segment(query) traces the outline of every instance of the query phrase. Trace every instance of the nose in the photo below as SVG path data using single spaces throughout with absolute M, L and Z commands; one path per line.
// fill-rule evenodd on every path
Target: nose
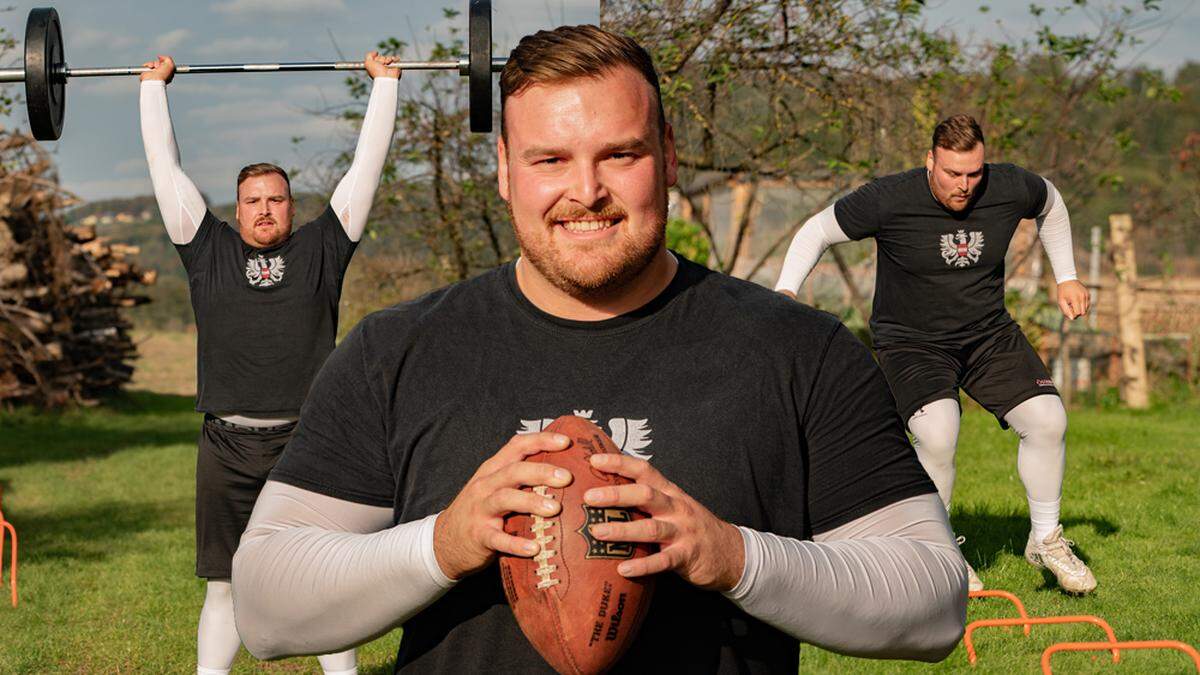
M 968 192 L 969 187 L 969 178 L 964 175 L 961 180 L 960 189 L 964 193 Z
M 591 208 L 607 197 L 608 193 L 601 175 L 595 163 L 589 162 L 578 162 L 572 180 L 571 190 L 569 195 L 572 200 L 586 207 Z

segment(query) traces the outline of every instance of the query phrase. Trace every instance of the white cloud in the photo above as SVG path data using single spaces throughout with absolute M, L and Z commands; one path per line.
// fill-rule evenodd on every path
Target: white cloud
M 175 48 L 182 44 L 191 36 L 191 32 L 184 28 L 178 28 L 162 34 L 157 37 L 151 45 L 151 49 L 157 53 L 167 53 L 175 50 Z
M 315 13 L 335 13 L 347 11 L 344 0 L 229 0 L 214 4 L 211 9 L 216 12 L 230 16 L 257 15 L 292 15 L 309 16 Z

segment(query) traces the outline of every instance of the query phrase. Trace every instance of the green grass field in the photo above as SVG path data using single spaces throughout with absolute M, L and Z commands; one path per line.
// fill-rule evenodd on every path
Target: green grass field
M 115 398 L 100 408 L 45 415 L 26 410 L 0 414 L 0 479 L 4 514 L 20 535 L 20 606 L 14 610 L 0 592 L 0 673 L 72 673 L 187 672 L 194 668 L 195 623 L 203 595 L 202 582 L 193 576 L 193 482 L 198 415 L 191 411 L 191 397 L 138 391 Z M 963 550 L 989 586 L 1018 593 L 1032 615 L 1097 614 L 1109 620 L 1120 639 L 1176 638 L 1200 647 L 1200 536 L 1200 448 L 1195 440 L 1200 423 L 1200 404 L 1164 405 L 1146 413 L 1088 409 L 1072 411 L 1064 517 L 1067 532 L 1096 573 L 1101 585 L 1092 598 L 1065 598 L 1020 557 L 1027 531 L 1022 490 L 1015 471 L 1015 437 L 975 408 L 966 411 L 960 448 L 955 529 L 969 538 Z M 1054 641 L 1100 639 L 1100 630 L 1086 626 L 1038 627 L 1028 639 L 1017 629 L 987 629 L 978 633 L 979 673 L 1037 672 L 1041 649 Z M 802 652 L 801 672 L 888 672 L 968 670 L 963 647 L 938 665 L 866 661 L 836 656 L 807 646 Z M 1120 670 L 1127 673 L 1191 672 L 1183 655 L 1170 652 L 1125 652 Z M 360 650 L 361 673 L 389 672 L 399 637 L 398 630 Z M 259 664 L 243 652 L 235 672 L 320 672 L 313 658 Z M 1111 672 L 1113 668 L 1102 655 L 1067 654 L 1054 657 L 1059 672 Z M 1009 615 L 1005 602 L 971 601 L 969 620 Z

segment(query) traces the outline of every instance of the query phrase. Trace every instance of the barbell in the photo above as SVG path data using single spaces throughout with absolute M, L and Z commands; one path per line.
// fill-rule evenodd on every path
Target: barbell
M 71 68 L 65 60 L 61 25 L 57 11 L 53 7 L 32 8 L 27 19 L 24 48 L 24 66 L 20 69 L 0 69 L 0 82 L 24 82 L 27 111 L 33 137 L 39 140 L 57 140 L 61 135 L 65 111 L 65 85 L 70 78 L 138 75 L 149 69 L 139 66 Z M 491 57 L 492 31 L 491 0 L 469 0 L 468 54 L 455 60 L 431 61 L 400 61 L 393 64 L 404 70 L 455 70 L 469 79 L 470 128 L 474 132 L 489 133 L 492 129 L 492 73 L 503 69 L 507 59 Z M 257 63 L 176 65 L 176 74 L 211 73 L 246 73 L 365 70 L 364 62 L 292 62 L 288 63 Z

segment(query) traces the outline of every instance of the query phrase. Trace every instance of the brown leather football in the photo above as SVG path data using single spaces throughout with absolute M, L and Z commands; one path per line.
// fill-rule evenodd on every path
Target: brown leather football
M 644 544 L 603 542 L 592 538 L 587 526 L 601 522 L 622 522 L 647 517 L 638 511 L 621 508 L 597 508 L 584 505 L 583 494 L 590 488 L 632 482 L 623 477 L 593 470 L 587 457 L 598 452 L 620 453 L 614 443 L 599 427 L 584 418 L 569 415 L 558 418 L 544 430 L 560 433 L 573 439 L 567 450 L 535 454 L 526 461 L 546 462 L 570 470 L 574 481 L 565 488 L 538 486 L 532 490 L 563 503 L 559 514 L 551 518 L 515 514 L 505 520 L 505 532 L 540 541 L 543 551 L 533 558 L 501 555 L 500 566 L 505 593 L 522 631 L 545 660 L 560 673 L 579 674 L 601 673 L 613 666 L 633 640 L 651 601 L 654 578 L 626 579 L 616 571 L 621 561 L 652 554 L 658 547 Z

